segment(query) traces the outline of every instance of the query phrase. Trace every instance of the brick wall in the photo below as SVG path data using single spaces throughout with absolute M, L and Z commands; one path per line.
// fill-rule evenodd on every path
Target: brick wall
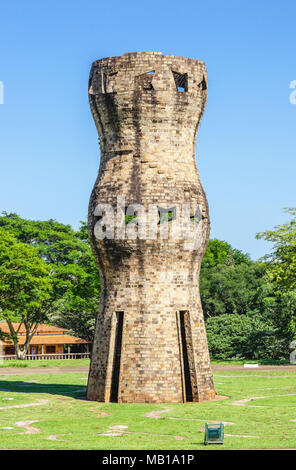
M 101 59 L 93 63 L 90 74 L 89 87 L 90 106 L 99 135 L 101 156 L 99 173 L 89 203 L 89 230 L 92 246 L 101 275 L 102 292 L 95 332 L 87 395 L 89 400 L 150 403 L 212 400 L 215 396 L 202 309 L 199 294 L 199 269 L 209 238 L 209 220 L 207 200 L 200 181 L 195 158 L 195 144 L 197 131 L 204 111 L 207 94 L 207 76 L 205 66 L 201 61 L 149 52 L 139 52 Z M 93 233 L 99 218 L 94 213 L 98 203 L 110 204 L 116 213 L 119 196 L 124 196 L 125 207 L 135 203 L 141 204 L 148 214 L 149 206 L 169 208 L 188 203 L 192 212 L 199 205 L 202 217 L 198 225 L 198 235 L 201 241 L 196 249 L 189 248 L 194 241 L 171 237 L 161 238 L 161 223 L 155 227 L 156 239 L 130 238 L 120 239 L 115 229 L 115 238 L 98 240 Z M 174 220 L 167 224 L 171 235 L 174 230 Z M 130 233 L 138 229 L 129 224 Z

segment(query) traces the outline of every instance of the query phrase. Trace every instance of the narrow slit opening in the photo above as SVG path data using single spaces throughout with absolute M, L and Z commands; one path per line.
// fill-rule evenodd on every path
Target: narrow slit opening
M 188 357 L 188 353 L 186 333 L 186 318 L 189 312 L 183 311 L 179 311 L 180 326 L 180 330 L 182 350 L 183 362 L 184 383 L 185 387 L 185 396 L 186 402 L 192 402 L 193 400 L 192 386 L 191 381 L 189 361 Z
M 119 386 L 120 367 L 121 359 L 122 334 L 123 330 L 123 320 L 124 312 L 116 312 L 116 324 L 115 339 L 114 348 L 113 365 L 112 372 L 111 387 L 110 402 L 118 402 Z

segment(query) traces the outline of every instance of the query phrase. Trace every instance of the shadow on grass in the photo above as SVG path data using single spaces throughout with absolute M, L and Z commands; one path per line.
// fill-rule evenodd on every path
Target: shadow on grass
M 81 385 L 57 384 L 40 384 L 32 382 L 4 380 L 0 380 L 0 391 L 11 392 L 16 392 L 34 394 L 32 393 L 40 394 L 44 393 L 49 394 L 65 396 L 81 400 L 86 400 L 86 387 Z

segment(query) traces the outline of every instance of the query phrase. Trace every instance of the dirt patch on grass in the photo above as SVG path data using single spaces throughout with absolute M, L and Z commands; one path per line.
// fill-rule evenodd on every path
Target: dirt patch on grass
M 158 434 L 145 432 L 129 431 L 128 430 L 128 426 L 124 425 L 111 425 L 113 426 L 109 426 L 109 428 L 105 433 L 101 434 L 99 434 L 100 436 L 119 437 L 126 435 L 135 434 L 151 436 L 155 436 L 153 438 L 164 437 L 169 440 L 184 440 L 187 438 L 184 436 L 176 436 L 169 434 Z
M 231 404 L 235 406 L 245 406 L 247 403 L 257 399 L 262 399 L 267 398 L 269 397 L 263 396 L 259 397 L 251 397 L 239 400 L 233 401 Z M 256 407 L 264 407 L 261 405 L 256 405 Z
M 224 400 L 229 398 L 228 396 L 216 395 L 214 399 L 210 400 L 211 401 Z
M 18 427 L 25 428 L 26 430 L 26 432 L 20 433 L 18 434 L 33 434 L 40 433 L 41 431 L 40 429 L 32 426 L 30 425 L 36 422 L 38 422 L 41 420 L 29 420 L 27 421 L 19 421 L 14 423 L 14 425 Z
M 246 406 L 247 403 L 252 401 L 255 400 L 269 398 L 273 398 L 291 396 L 295 396 L 296 394 L 282 394 L 280 395 L 265 396 L 255 397 L 251 397 L 239 400 L 234 401 L 230 404 L 237 406 Z M 265 407 L 269 405 L 249 405 L 247 406 L 254 407 Z
M 162 414 L 167 413 L 171 411 L 171 408 L 165 407 L 167 408 L 163 408 L 165 409 L 149 412 L 145 414 L 145 417 L 158 419 L 159 418 L 160 418 Z
M 110 416 L 110 413 L 109 413 L 102 411 L 99 409 L 95 407 L 91 408 L 90 409 L 90 410 L 95 412 L 96 414 L 97 412 L 97 417 L 106 417 Z
M 160 419 L 161 415 L 169 412 L 172 411 L 172 408 L 166 407 L 162 409 L 146 413 L 145 416 L 145 417 L 158 419 L 159 417 Z M 227 399 L 229 398 L 228 396 L 216 395 L 215 398 L 209 401 L 214 401 Z M 192 419 L 190 418 L 184 418 L 186 419 Z M 175 418 L 169 418 L 171 419 L 175 419 Z M 179 418 L 181 419 L 183 419 L 183 418 Z
M 49 400 L 43 399 L 37 399 L 37 404 L 36 402 L 32 403 L 25 404 L 13 405 L 2 407 L 0 407 L 0 411 L 1 410 L 16 408 L 24 408 L 28 407 L 37 406 L 49 403 Z
M 45 438 L 48 440 L 53 441 L 62 441 L 60 442 L 64 441 L 62 439 L 58 439 L 58 437 L 57 437 L 58 435 L 51 435 Z

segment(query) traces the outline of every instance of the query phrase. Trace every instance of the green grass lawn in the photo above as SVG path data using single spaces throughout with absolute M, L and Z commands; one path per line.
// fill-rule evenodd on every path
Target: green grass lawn
M 66 359 L 62 360 L 14 360 L 4 361 L 0 362 L 0 368 L 13 367 L 22 367 L 26 368 L 31 367 L 60 367 L 83 366 L 89 366 L 91 360 L 87 359 Z M 243 365 L 247 363 L 257 363 L 260 365 L 288 365 L 290 361 L 286 360 L 262 360 L 258 361 L 254 360 L 211 360 L 211 365 Z
M 185 450 L 257 449 L 296 448 L 296 422 L 290 421 L 296 418 L 296 373 L 289 371 L 244 371 L 219 371 L 214 373 L 216 392 L 229 398 L 216 401 L 199 403 L 154 405 L 146 404 L 123 404 L 91 402 L 84 400 L 87 380 L 87 372 L 71 372 L 55 374 L 48 373 L 36 374 L 33 369 L 30 375 L 5 375 L 5 371 L 0 373 L 0 449 L 104 449 Z M 223 421 L 225 425 L 225 445 L 203 445 L 205 422 Z M 160 414 L 159 418 L 146 416 L 147 413 L 165 409 L 165 413 Z M 13 406 L 37 404 L 37 406 L 6 408 Z M 232 404 L 253 397 L 257 398 L 250 401 Z
M 22 367 L 26 368 L 31 367 L 54 367 L 52 368 L 60 367 L 83 366 L 89 366 L 90 363 L 90 359 L 65 359 L 63 360 L 56 359 L 52 360 L 7 360 L 0 362 L 0 372 L 1 368 L 12 367 Z
M 269 360 L 265 359 L 259 360 L 251 360 L 246 359 L 242 360 L 211 360 L 211 364 L 214 365 L 240 365 L 249 364 L 270 365 L 289 365 L 290 363 L 288 359 L 276 360 L 271 359 Z

